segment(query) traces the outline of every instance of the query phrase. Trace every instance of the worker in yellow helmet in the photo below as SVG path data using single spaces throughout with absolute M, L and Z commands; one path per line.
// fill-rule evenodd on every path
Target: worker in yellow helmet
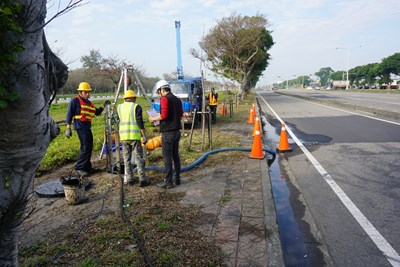
M 93 147 L 93 135 L 91 129 L 91 123 L 92 119 L 95 115 L 99 115 L 104 111 L 105 101 L 102 106 L 104 107 L 96 108 L 89 99 L 92 90 L 88 82 L 81 82 L 77 88 L 78 96 L 74 98 L 73 97 L 69 103 L 68 110 L 66 117 L 66 129 L 65 136 L 69 139 L 72 135 L 71 127 L 72 123 L 74 128 L 76 131 L 80 141 L 80 152 L 78 160 L 75 166 L 75 170 L 77 170 L 80 175 L 85 176 L 94 172 L 90 161 Z
M 209 106 L 212 114 L 212 119 L 211 121 L 214 125 L 217 121 L 216 116 L 217 111 L 218 99 L 218 93 L 216 93 L 214 88 L 211 88 L 211 90 L 207 97 L 208 103 Z
M 145 131 L 142 113 L 142 107 L 135 103 L 136 99 L 136 96 L 133 90 L 127 90 L 124 95 L 124 102 L 118 106 L 119 128 L 119 134 L 122 146 L 125 169 L 124 180 L 124 184 L 132 183 L 134 182 L 132 161 L 132 152 L 134 155 L 137 166 L 139 179 L 139 186 L 142 187 L 147 186 L 151 183 L 145 174 L 145 161 L 143 156 L 142 141 L 145 146 L 147 142 L 146 132 Z

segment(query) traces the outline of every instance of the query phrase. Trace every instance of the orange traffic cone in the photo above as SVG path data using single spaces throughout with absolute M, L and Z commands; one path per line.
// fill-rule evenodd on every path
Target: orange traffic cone
M 250 112 L 248 120 L 247 124 L 248 123 L 249 124 L 254 124 L 255 120 L 254 119 L 255 114 L 253 108 L 250 110 Z
M 284 123 L 282 123 L 282 126 L 280 136 L 280 140 L 278 148 L 275 150 L 278 152 L 291 152 L 292 150 L 289 146 L 287 134 Z
M 265 157 L 263 152 L 262 145 L 261 133 L 260 130 L 256 130 L 252 146 L 251 155 L 250 153 L 250 158 L 261 159 L 262 159 Z
M 258 130 L 259 131 L 261 131 L 260 120 L 258 115 L 255 116 L 255 121 L 252 135 L 253 137 L 255 136 L 255 132 Z
M 223 102 L 220 110 L 220 114 L 224 116 L 227 115 L 227 109 L 224 103 Z
M 256 114 L 256 111 L 255 104 L 252 104 L 252 109 L 254 114 Z

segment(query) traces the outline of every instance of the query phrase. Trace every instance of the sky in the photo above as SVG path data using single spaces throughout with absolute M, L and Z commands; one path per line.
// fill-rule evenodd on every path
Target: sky
M 90 50 L 98 50 L 104 58 L 115 57 L 141 67 L 148 76 L 162 78 L 163 73 L 171 73 L 177 69 L 177 54 L 175 21 L 180 21 L 181 25 L 180 32 L 183 70 L 186 75 L 199 76 L 202 70 L 207 79 L 221 81 L 223 80 L 201 65 L 200 60 L 193 57 L 190 53 L 191 48 L 199 50 L 199 41 L 223 18 L 234 14 L 246 16 L 264 15 L 269 22 L 268 30 L 272 31 L 272 36 L 275 43 L 269 52 L 272 57 L 257 86 L 261 86 L 305 75 L 313 74 L 322 68 L 331 67 L 335 72 L 371 63 L 379 63 L 384 58 L 400 52 L 400 0 L 233 0 L 229 1 L 215 0 L 85 0 L 86 4 L 76 8 L 50 22 L 45 29 L 47 39 L 50 46 L 72 70 L 81 67 L 80 57 L 89 55 Z M 70 0 L 48 0 L 47 21 L 61 8 L 66 6 Z

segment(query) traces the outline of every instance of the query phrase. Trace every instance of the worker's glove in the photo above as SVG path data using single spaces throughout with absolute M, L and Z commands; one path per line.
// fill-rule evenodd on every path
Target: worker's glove
M 71 128 L 66 128 L 65 135 L 68 139 L 69 138 L 73 135 L 72 134 Z
M 142 144 L 146 145 L 147 141 L 147 137 L 145 136 L 144 135 L 141 139 L 143 140 L 141 140 Z

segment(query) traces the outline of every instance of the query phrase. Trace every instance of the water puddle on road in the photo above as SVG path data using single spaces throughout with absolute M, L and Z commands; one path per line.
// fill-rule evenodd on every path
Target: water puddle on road
M 290 204 L 290 191 L 286 181 L 285 177 L 281 172 L 279 162 L 279 155 L 278 153 L 276 159 L 269 169 L 270 173 L 273 197 L 274 199 L 280 236 L 284 256 L 285 266 L 308 266 L 307 261 L 307 252 L 304 243 L 304 238 L 299 228 L 298 222 L 297 222 Z M 267 135 L 263 137 L 267 140 L 266 144 L 271 144 L 271 146 L 279 143 L 280 136 L 276 134 L 275 128 L 268 123 L 267 124 L 265 118 L 262 118 L 264 122 L 263 132 Z

